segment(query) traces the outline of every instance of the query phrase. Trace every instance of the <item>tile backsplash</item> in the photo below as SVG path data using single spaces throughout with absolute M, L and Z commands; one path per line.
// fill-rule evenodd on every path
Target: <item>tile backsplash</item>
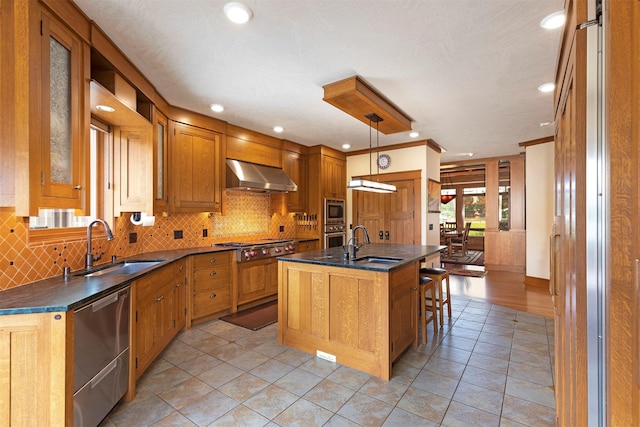
M 93 238 L 94 255 L 103 255 L 96 265 L 110 261 L 112 255 L 123 257 L 161 250 L 208 246 L 218 242 L 258 238 L 294 238 L 296 234 L 296 222 L 294 214 L 270 214 L 270 196 L 262 194 L 235 192 L 226 192 L 226 215 L 203 213 L 175 214 L 167 216 L 156 216 L 154 225 L 147 227 L 131 224 L 129 213 L 116 218 L 113 229 L 115 240 L 109 241 L 104 238 Z M 69 266 L 74 271 L 83 268 L 87 244 L 86 239 L 64 240 L 54 243 L 29 243 L 28 219 L 15 216 L 12 210 L 0 208 L 0 290 L 6 289 L 61 274 L 64 266 Z M 174 238 L 181 232 L 183 238 Z

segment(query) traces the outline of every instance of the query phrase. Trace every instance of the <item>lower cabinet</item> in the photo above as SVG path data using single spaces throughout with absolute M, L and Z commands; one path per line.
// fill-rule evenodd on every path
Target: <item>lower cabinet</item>
M 418 289 L 418 280 L 416 268 L 406 268 L 395 272 L 391 273 L 390 282 L 390 348 L 391 360 L 395 360 L 407 347 L 414 343 L 417 331 Z
M 196 320 L 215 317 L 213 316 L 229 312 L 232 304 L 231 291 L 232 278 L 231 273 L 232 258 L 233 252 L 219 252 L 192 256 L 192 275 L 193 279 L 192 302 L 192 319 Z
M 270 296 L 277 295 L 278 291 L 278 264 L 276 258 L 270 258 L 262 260 L 245 262 L 246 263 L 237 263 L 238 272 L 237 279 L 237 292 L 238 290 L 237 301 L 238 305 L 258 300 Z
M 132 287 L 135 287 L 135 314 L 134 318 L 135 344 L 133 355 L 134 361 L 135 379 L 139 378 L 165 347 L 185 324 L 185 298 L 186 273 L 184 261 L 177 261 L 132 282 Z
M 45 313 L 21 314 L 0 316 L 0 407 L 0 424 L 14 426 L 62 426 L 69 425 L 73 415 L 73 340 L 69 333 L 73 328 L 73 312 L 49 312 Z

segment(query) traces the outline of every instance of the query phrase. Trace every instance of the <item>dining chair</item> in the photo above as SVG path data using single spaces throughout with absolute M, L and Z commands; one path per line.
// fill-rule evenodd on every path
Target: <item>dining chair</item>
M 465 256 L 467 253 L 468 238 L 472 222 L 467 222 L 464 231 L 460 237 L 451 237 L 448 241 L 448 249 L 449 257 L 455 250 L 460 250 Z

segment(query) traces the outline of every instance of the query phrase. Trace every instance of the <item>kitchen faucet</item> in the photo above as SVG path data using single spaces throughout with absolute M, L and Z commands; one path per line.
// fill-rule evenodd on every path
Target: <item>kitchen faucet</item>
M 352 237 L 347 241 L 347 245 L 344 247 L 345 253 L 344 251 L 345 258 L 349 258 L 353 259 L 356 258 L 356 254 L 362 245 L 358 245 L 358 241 L 356 236 L 356 232 L 359 228 L 363 231 L 365 239 L 365 244 L 370 244 L 370 240 L 368 232 L 363 225 L 358 225 L 352 229 Z
M 102 219 L 95 219 L 88 224 L 87 231 L 87 251 L 85 265 L 85 269 L 89 269 L 93 267 L 93 262 L 100 260 L 102 254 L 94 257 L 92 253 L 92 228 L 95 223 L 100 223 L 104 226 L 108 241 L 114 240 L 114 237 L 106 221 Z

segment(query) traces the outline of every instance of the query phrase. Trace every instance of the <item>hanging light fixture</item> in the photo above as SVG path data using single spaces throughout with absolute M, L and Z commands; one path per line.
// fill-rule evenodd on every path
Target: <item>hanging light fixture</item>
M 392 193 L 397 191 L 396 186 L 395 185 L 379 182 L 379 165 L 377 168 L 377 174 L 376 181 L 373 181 L 371 164 L 372 162 L 372 123 L 376 122 L 376 139 L 377 153 L 379 156 L 379 122 L 384 121 L 381 117 L 374 113 L 371 113 L 364 116 L 369 119 L 370 140 L 369 161 L 370 170 L 369 181 L 361 178 L 351 180 L 347 187 L 349 189 L 381 193 Z
M 451 178 L 449 174 L 448 173 L 444 173 L 442 177 L 442 188 L 447 187 L 451 187 L 453 186 Z M 440 198 L 442 204 L 446 204 L 452 201 L 456 196 L 456 194 L 441 194 Z

